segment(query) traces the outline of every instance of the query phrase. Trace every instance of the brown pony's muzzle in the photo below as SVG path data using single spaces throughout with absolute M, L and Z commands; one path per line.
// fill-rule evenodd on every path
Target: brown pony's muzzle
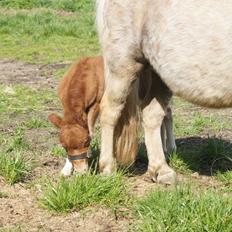
M 68 158 L 71 163 L 72 163 L 73 167 L 73 171 L 77 173 L 85 173 L 88 169 L 88 160 L 91 156 L 91 151 L 89 149 L 82 152 L 74 152 L 70 154 L 68 154 Z

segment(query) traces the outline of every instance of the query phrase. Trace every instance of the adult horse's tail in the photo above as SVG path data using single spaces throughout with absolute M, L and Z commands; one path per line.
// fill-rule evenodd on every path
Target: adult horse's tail
M 136 82 L 132 84 L 132 88 L 120 117 L 116 126 L 114 136 L 114 145 L 115 157 L 119 164 L 124 165 L 128 165 L 132 164 L 135 160 L 138 150 L 139 138 L 138 134 L 140 129 L 141 123 L 141 106 L 149 101 L 150 95 L 150 91 L 152 84 L 152 72 L 150 68 L 146 68 L 141 71 Z
M 138 92 L 138 87 L 139 83 L 134 83 L 131 91 L 127 99 L 126 103 L 116 126 L 114 134 L 114 147 L 115 157 L 117 161 L 120 165 L 126 165 L 128 166 L 133 163 L 136 157 L 138 149 L 138 133 L 140 125 L 140 112 Z

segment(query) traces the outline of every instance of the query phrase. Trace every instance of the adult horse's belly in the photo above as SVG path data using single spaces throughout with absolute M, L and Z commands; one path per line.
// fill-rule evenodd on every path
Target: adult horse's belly
M 156 38 L 144 41 L 145 54 L 155 68 L 159 73 L 166 84 L 171 88 L 173 92 L 192 102 L 209 107 L 227 107 L 232 106 L 232 1 L 204 0 L 206 1 L 195 0 L 177 1 L 166 1 L 167 6 L 160 7 L 160 14 L 153 15 L 154 9 L 149 11 L 147 22 L 147 33 L 150 34 L 149 38 Z

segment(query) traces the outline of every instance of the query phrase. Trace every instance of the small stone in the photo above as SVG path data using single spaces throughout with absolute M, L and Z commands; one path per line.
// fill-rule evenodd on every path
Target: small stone
M 199 178 L 199 173 L 198 172 L 194 172 L 194 173 L 190 175 L 195 178 Z

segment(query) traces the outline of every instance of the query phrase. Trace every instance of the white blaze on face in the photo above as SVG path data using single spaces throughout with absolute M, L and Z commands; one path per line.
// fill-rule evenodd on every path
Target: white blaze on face
M 68 158 L 66 158 L 66 162 L 61 172 L 61 175 L 66 176 L 70 176 L 71 175 L 73 170 L 73 166 L 71 162 L 70 162 Z

